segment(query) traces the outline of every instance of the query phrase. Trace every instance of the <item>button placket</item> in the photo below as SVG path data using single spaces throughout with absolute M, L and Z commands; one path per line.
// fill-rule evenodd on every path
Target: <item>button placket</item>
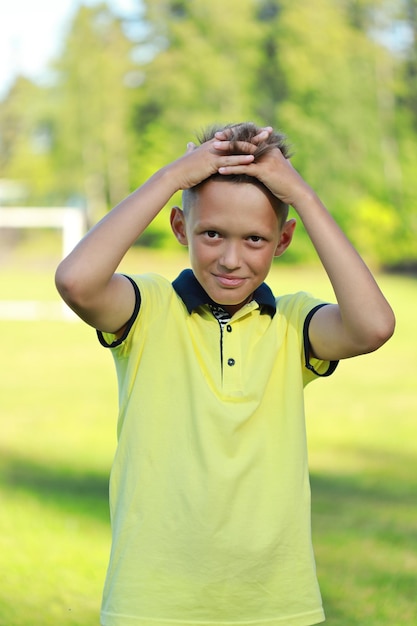
M 225 364 L 223 374 L 223 386 L 225 393 L 233 394 L 238 393 L 240 394 L 242 389 L 242 373 L 241 369 L 242 365 L 241 360 L 241 348 L 239 338 L 239 331 L 237 325 L 227 324 L 225 328 L 226 331 L 223 337 L 223 346 L 224 362 Z

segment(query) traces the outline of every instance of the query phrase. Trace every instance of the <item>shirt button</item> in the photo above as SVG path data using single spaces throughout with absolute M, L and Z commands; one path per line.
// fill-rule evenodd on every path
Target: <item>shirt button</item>
M 229 358 L 227 362 L 229 366 L 233 366 L 235 363 L 235 359 L 231 358 Z
M 228 333 L 232 332 L 232 327 L 229 323 L 226 327 L 227 332 L 230 332 Z

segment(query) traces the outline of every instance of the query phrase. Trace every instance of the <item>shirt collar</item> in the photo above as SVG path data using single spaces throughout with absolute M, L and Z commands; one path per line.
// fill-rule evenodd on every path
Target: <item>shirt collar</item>
M 211 299 L 198 281 L 190 268 L 182 271 L 178 277 L 172 283 L 174 289 L 181 298 L 186 306 L 190 314 L 199 306 L 208 304 L 219 305 Z M 272 317 L 276 314 L 276 302 L 273 293 L 266 283 L 262 283 L 253 293 L 253 298 L 259 305 L 263 309 Z

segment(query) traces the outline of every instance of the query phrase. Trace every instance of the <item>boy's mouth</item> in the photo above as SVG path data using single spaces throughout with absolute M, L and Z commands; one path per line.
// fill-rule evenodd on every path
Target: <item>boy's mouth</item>
M 244 278 L 232 275 L 222 275 L 216 274 L 215 277 L 218 282 L 222 287 L 235 288 L 240 286 L 244 284 L 245 280 Z

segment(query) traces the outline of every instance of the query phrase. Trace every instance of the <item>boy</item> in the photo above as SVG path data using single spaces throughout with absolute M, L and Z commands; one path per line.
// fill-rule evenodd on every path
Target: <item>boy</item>
M 162 169 L 109 213 L 58 267 L 56 281 L 62 297 L 82 319 L 97 329 L 101 343 L 112 348 L 119 381 L 118 445 L 111 475 L 110 497 L 113 540 L 101 615 L 103 626 L 248 626 L 307 626 L 324 620 L 311 545 L 310 502 L 302 387 L 316 377 L 332 374 L 339 360 L 378 349 L 394 331 L 394 316 L 371 274 L 311 188 L 291 166 L 282 135 L 250 124 L 237 124 L 206 135 L 199 147 L 189 143 L 186 154 Z M 176 191 L 183 189 L 183 210 L 172 208 L 171 227 L 180 244 L 188 246 L 192 270 L 185 270 L 172 284 L 158 275 L 125 277 L 115 272 L 125 253 Z M 275 298 L 264 282 L 274 257 L 283 254 L 291 242 L 296 221 L 286 219 L 290 203 L 303 222 L 335 290 L 337 304 L 326 304 L 303 293 Z

